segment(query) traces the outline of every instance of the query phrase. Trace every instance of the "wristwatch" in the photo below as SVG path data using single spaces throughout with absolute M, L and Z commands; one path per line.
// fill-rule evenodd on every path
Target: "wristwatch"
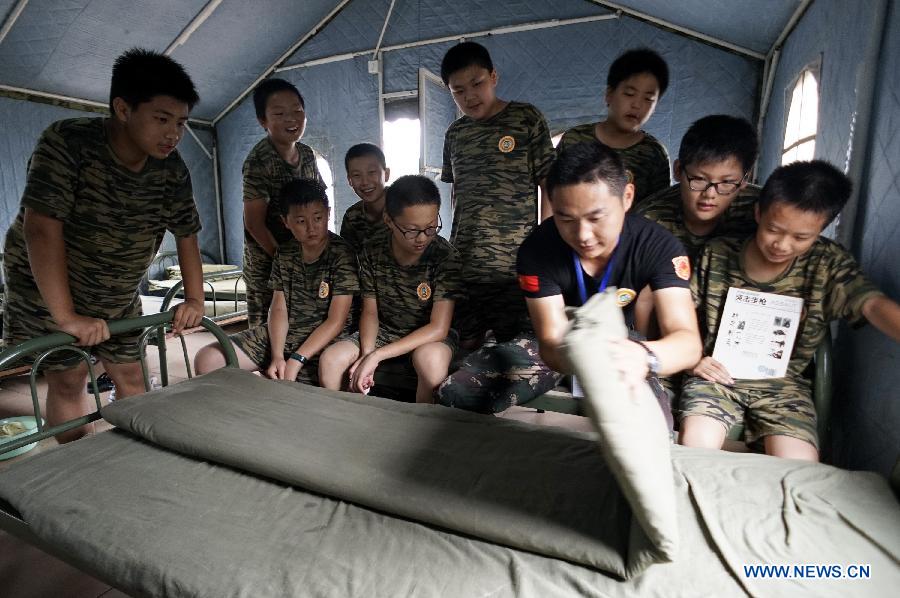
M 642 341 L 634 339 L 629 339 L 642 347 L 647 352 L 647 357 L 648 377 L 654 377 L 659 375 L 660 366 L 660 362 L 656 354 Z
M 306 364 L 308 360 L 308 358 L 298 353 L 294 352 L 289 355 L 289 359 L 293 359 L 297 361 L 302 365 Z

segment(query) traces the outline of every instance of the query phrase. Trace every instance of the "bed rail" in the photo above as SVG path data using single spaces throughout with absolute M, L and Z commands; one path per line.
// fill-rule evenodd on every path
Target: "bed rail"
M 239 310 L 238 286 L 240 281 L 244 279 L 243 271 L 240 269 L 204 274 L 203 278 L 204 286 L 209 289 L 213 303 L 213 315 L 211 319 L 215 321 L 226 318 L 230 318 L 239 315 L 246 315 L 247 309 Z M 226 280 L 234 276 L 238 276 L 234 280 L 234 310 L 223 314 L 219 315 L 217 311 L 217 304 L 216 291 L 214 287 L 211 283 L 220 280 Z M 183 289 L 184 279 L 177 281 L 167 292 L 164 296 L 160 311 L 168 311 L 172 302 Z
M 0 454 L 8 452 L 100 419 L 101 399 L 97 389 L 95 372 L 87 351 L 73 345 L 77 338 L 68 334 L 60 332 L 27 341 L 0 353 L 0 371 L 31 355 L 37 355 L 31 368 L 30 385 L 37 429 L 34 433 L 0 445 Z M 36 384 L 40 365 L 48 355 L 64 351 L 73 352 L 87 363 L 89 375 L 94 391 L 96 410 L 90 414 L 47 428 L 43 422 Z M 172 320 L 173 312 L 167 312 L 108 322 L 109 332 L 115 335 L 143 329 L 139 341 L 142 356 L 140 361 L 146 391 L 151 389 L 149 375 L 144 353 L 149 337 L 155 335 L 158 343 L 161 370 L 167 370 L 164 365 L 166 356 L 165 343 L 165 328 Z M 226 361 L 226 367 L 237 367 L 237 358 L 232 345 L 225 332 L 211 319 L 203 317 L 200 326 L 212 333 L 222 346 Z M 193 377 L 183 336 L 181 341 L 189 377 Z M 168 385 L 168 375 L 162 379 L 162 385 Z

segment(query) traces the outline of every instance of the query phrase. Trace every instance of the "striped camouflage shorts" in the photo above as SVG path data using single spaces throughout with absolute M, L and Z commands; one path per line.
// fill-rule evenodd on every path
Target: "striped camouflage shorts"
M 268 368 L 272 358 L 270 340 L 267 324 L 262 324 L 228 336 L 237 348 L 247 355 L 254 364 L 262 370 Z M 302 366 L 296 381 L 314 385 L 318 385 L 318 356 L 308 358 L 308 362 Z M 289 341 L 285 347 L 285 360 L 294 350 Z
M 733 388 L 692 376 L 682 387 L 679 413 L 681 420 L 689 416 L 707 416 L 720 422 L 728 429 L 743 422 L 745 440 L 749 445 L 767 436 L 782 435 L 803 440 L 818 448 L 817 419 L 809 388 L 788 380 L 778 380 L 780 387 L 776 390 Z

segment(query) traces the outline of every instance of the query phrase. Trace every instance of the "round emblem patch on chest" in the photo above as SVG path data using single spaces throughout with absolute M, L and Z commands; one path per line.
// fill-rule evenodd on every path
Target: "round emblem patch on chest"
M 427 282 L 423 282 L 418 285 L 416 289 L 416 293 L 420 301 L 426 301 L 430 299 L 432 295 L 432 290 Z
M 319 298 L 324 299 L 328 297 L 330 292 L 330 286 L 327 281 L 322 280 L 320 284 L 318 294 Z
M 502 137 L 499 141 L 498 147 L 501 153 L 508 153 L 514 150 L 516 146 L 515 139 L 511 136 L 507 135 Z
M 616 304 L 622 308 L 626 306 L 632 302 L 636 296 L 636 292 L 634 290 L 626 288 L 621 288 L 616 291 Z

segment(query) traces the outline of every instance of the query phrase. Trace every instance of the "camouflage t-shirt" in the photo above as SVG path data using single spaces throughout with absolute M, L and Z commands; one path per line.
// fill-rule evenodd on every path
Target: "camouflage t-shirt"
M 365 214 L 363 201 L 359 201 L 346 210 L 343 217 L 340 229 L 340 235 L 352 245 L 357 253 L 361 251 L 366 242 L 374 237 L 376 233 L 384 230 L 385 226 L 383 219 L 380 218 L 373 222 L 368 219 Z
M 298 166 L 291 165 L 282 158 L 269 139 L 265 137 L 250 151 L 244 162 L 242 171 L 243 179 L 243 202 L 261 199 L 267 201 L 266 224 L 279 245 L 294 238 L 281 220 L 280 193 L 285 184 L 296 178 L 308 178 L 323 181 L 318 170 L 314 153 L 310 147 L 300 142 L 296 143 L 300 156 Z M 259 245 L 245 228 L 245 243 L 255 247 Z
M 62 221 L 70 289 L 76 313 L 106 319 L 122 317 L 122 310 L 136 300 L 138 285 L 158 250 L 166 229 L 179 238 L 195 235 L 201 227 L 193 196 L 189 171 L 176 150 L 164 159 L 148 158 L 141 172 L 132 172 L 118 161 L 108 144 L 104 118 L 77 118 L 55 122 L 43 132 L 29 161 L 26 185 L 19 212 L 6 237 L 4 252 L 10 295 L 17 297 L 16 305 L 8 304 L 7 309 L 23 309 L 42 318 L 50 317 L 33 278 L 24 237 L 24 212 L 27 208 Z
M 691 233 L 685 225 L 680 182 L 648 198 L 633 211 L 661 225 L 672 233 L 685 247 L 694 266 L 705 245 L 714 238 L 723 237 L 733 237 L 744 238 L 755 233 L 757 227 L 754 214 L 754 208 L 759 196 L 760 188 L 755 185 L 746 185 L 737 195 L 723 214 L 717 226 L 710 234 L 701 236 Z
M 515 279 L 515 251 L 537 223 L 537 185 L 547 174 L 555 156 L 546 121 L 537 109 L 526 103 L 510 102 L 504 109 L 489 119 L 478 121 L 464 116 L 450 125 L 445 136 L 441 181 L 453 183 L 454 209 L 451 243 L 459 250 L 464 264 L 463 279 L 467 281 L 491 283 L 500 278 Z
M 392 253 L 392 235 L 386 232 L 366 244 L 360 259 L 360 275 L 361 293 L 364 298 L 375 298 L 377 302 L 379 323 L 379 338 L 392 343 L 430 322 L 433 302 L 444 300 L 458 301 L 463 297 L 462 284 L 460 276 L 461 264 L 459 255 L 452 245 L 440 236 L 436 236 L 424 252 L 418 263 L 408 266 L 398 264 Z
M 669 157 L 666 148 L 653 136 L 644 131 L 644 138 L 639 142 L 627 148 L 620 149 L 611 147 L 620 157 L 631 174 L 632 179 L 635 186 L 634 206 L 638 206 L 645 198 L 670 186 L 672 181 Z M 596 123 L 590 123 L 574 127 L 565 132 L 559 143 L 559 149 L 580 143 L 596 141 L 595 130 Z
M 787 375 L 793 381 L 803 383 L 803 373 L 823 339 L 830 321 L 843 317 L 855 326 L 864 323 L 862 308 L 867 300 L 882 293 L 862 274 L 853 256 L 836 243 L 821 236 L 807 253 L 797 258 L 781 276 L 768 283 L 760 283 L 753 280 L 744 272 L 743 252 L 747 244 L 755 241 L 752 237 L 744 239 L 720 238 L 709 243 L 701 255 L 692 288 L 698 307 L 698 315 L 704 342 L 704 355 L 712 355 L 721 316 L 729 288 L 733 287 L 800 298 L 805 301 Z M 738 380 L 736 386 L 741 388 L 771 390 L 780 387 L 777 379 L 763 380 Z
M 335 295 L 355 295 L 360 293 L 356 254 L 348 242 L 337 235 L 329 232 L 329 243 L 317 260 L 311 263 L 303 263 L 302 249 L 296 241 L 283 244 L 274 260 L 269 287 L 274 291 L 282 291 L 285 295 L 289 324 L 285 350 L 292 351 L 302 344 L 313 331 L 327 319 L 332 299 Z

